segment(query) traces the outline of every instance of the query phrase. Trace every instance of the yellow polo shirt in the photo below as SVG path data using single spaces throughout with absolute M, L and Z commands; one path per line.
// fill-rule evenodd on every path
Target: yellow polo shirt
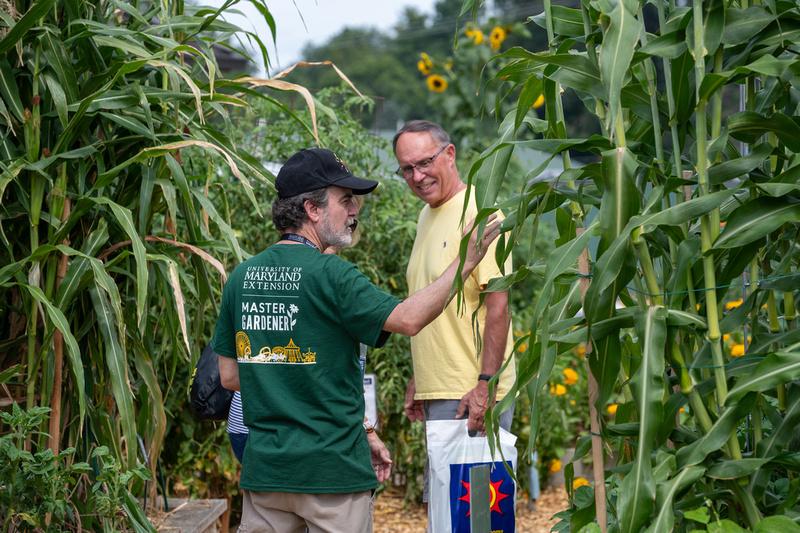
M 504 275 L 494 262 L 494 242 L 485 257 L 465 282 L 465 304 L 459 313 L 456 297 L 451 301 L 442 314 L 411 339 L 411 344 L 417 400 L 458 399 L 476 386 L 481 367 L 482 356 L 472 324 L 473 313 L 478 307 L 480 292 L 490 279 Z M 458 255 L 463 230 L 460 223 L 466 188 L 438 208 L 425 205 L 418 218 L 417 232 L 407 269 L 407 278 L 410 295 L 425 287 L 437 279 Z M 497 400 L 502 399 L 512 386 L 516 374 L 513 360 L 502 374 L 498 388 Z M 473 190 L 464 223 L 469 223 L 477 213 Z M 483 334 L 487 307 L 482 306 L 478 314 L 479 334 Z M 513 357 L 513 338 L 509 327 L 505 358 Z M 510 256 L 505 265 L 506 275 L 513 270 Z

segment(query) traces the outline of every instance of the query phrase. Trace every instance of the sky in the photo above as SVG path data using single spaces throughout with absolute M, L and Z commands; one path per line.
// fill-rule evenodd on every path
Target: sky
M 229 15 L 226 20 L 258 33 L 264 41 L 270 43 L 272 71 L 288 67 L 301 58 L 301 52 L 306 43 L 322 44 L 346 26 L 375 27 L 385 30 L 391 29 L 397 21 L 405 6 L 413 6 L 425 13 L 432 13 L 435 0 L 279 0 L 271 1 L 267 0 L 267 4 L 276 22 L 277 30 L 277 58 L 272 49 L 269 31 L 262 17 L 249 2 L 241 2 L 235 7 L 242 12 L 243 16 Z M 202 4 L 220 6 L 224 0 L 205 0 Z

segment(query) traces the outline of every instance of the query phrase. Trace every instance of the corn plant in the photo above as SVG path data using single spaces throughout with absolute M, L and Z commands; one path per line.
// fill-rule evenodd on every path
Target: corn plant
M 557 250 L 547 258 L 535 257 L 493 286 L 502 289 L 529 274 L 543 276 L 543 291 L 532 304 L 531 337 L 526 354 L 519 357 L 516 390 L 531 394 L 531 432 L 547 431 L 537 408 L 556 359 L 580 343 L 587 343 L 594 444 L 588 435 L 578 443 L 578 457 L 593 447 L 594 485 L 571 492 L 571 507 L 562 514 L 558 530 L 796 531 L 799 513 L 795 429 L 800 415 L 800 331 L 794 302 L 800 289 L 800 7 L 796 1 L 690 0 L 690 6 L 661 1 L 585 0 L 575 7 L 544 2 L 544 12 L 534 19 L 547 32 L 549 47 L 539 52 L 517 48 L 499 54 L 510 63 L 497 73 L 517 98 L 517 109 L 506 118 L 497 140 L 472 167 L 478 198 L 486 213 L 499 204 L 509 212 L 504 254 L 521 238 L 536 239 L 536 228 L 547 223 L 558 228 Z M 552 180 L 531 169 L 526 186 L 513 198 L 497 201 L 509 151 L 524 145 L 561 157 L 565 170 Z M 583 138 L 569 136 L 569 117 L 562 114 L 562 91 L 572 91 L 596 117 L 602 134 Z M 531 106 L 541 93 L 546 98 L 544 118 L 532 114 Z M 594 160 L 575 166 L 569 152 L 593 153 Z M 523 221 L 533 218 L 534 235 L 520 235 Z M 614 419 L 605 415 L 605 405 L 619 402 Z M 464 2 L 465 13 L 477 3 Z
M 263 212 L 252 191 L 251 180 L 269 183 L 272 177 L 254 157 L 240 151 L 227 135 L 230 109 L 246 105 L 243 94 L 267 100 L 288 115 L 294 113 L 259 88 L 305 91 L 284 81 L 221 78 L 213 47 L 234 49 L 248 42 L 268 60 L 262 39 L 222 20 L 221 14 L 238 2 L 229 0 L 220 8 L 191 7 L 180 0 L 160 2 L 90 2 L 82 0 L 2 1 L 0 33 L 0 302 L 0 368 L 12 368 L 9 393 L 29 410 L 38 406 L 52 409 L 49 425 L 27 439 L 27 449 L 77 449 L 77 460 L 97 461 L 91 449 L 104 445 L 123 469 L 145 463 L 155 479 L 156 465 L 169 427 L 168 414 L 184 408 L 190 370 L 212 323 L 226 257 L 241 260 L 243 253 L 229 224 L 208 199 L 208 187 L 218 180 L 217 166 L 229 167 L 236 181 L 223 184 L 243 188 L 251 204 L 240 208 Z M 125 505 L 133 528 L 148 527 L 133 497 Z M 205 162 L 202 173 L 184 173 L 182 158 L 195 153 Z M 275 23 L 263 1 L 253 2 L 275 34 Z M 298 128 L 311 129 L 298 118 Z

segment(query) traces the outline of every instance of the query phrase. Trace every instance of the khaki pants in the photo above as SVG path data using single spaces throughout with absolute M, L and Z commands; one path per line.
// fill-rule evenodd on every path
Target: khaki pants
M 243 513 L 239 533 L 311 533 L 372 533 L 373 528 L 372 519 L 373 502 L 372 491 L 340 494 L 312 494 L 269 492 L 256 492 L 243 490 Z

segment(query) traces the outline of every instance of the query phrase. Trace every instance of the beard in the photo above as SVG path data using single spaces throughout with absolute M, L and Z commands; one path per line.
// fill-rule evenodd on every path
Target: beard
M 319 231 L 319 236 L 326 245 L 324 249 L 328 247 L 332 247 L 338 250 L 351 246 L 353 241 L 353 234 L 351 227 L 355 221 L 348 221 L 347 226 L 337 231 L 327 219 L 320 224 Z

